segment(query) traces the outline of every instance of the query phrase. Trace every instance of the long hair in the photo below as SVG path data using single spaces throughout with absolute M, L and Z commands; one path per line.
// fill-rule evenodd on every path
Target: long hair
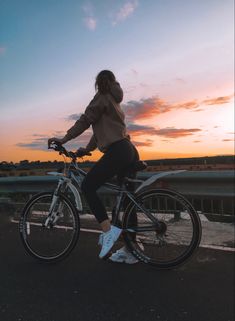
M 106 94 L 106 93 L 110 92 L 110 87 L 112 83 L 116 81 L 116 79 L 114 75 L 111 71 L 107 70 L 103 70 L 97 75 L 95 83 L 95 89 L 102 94 Z

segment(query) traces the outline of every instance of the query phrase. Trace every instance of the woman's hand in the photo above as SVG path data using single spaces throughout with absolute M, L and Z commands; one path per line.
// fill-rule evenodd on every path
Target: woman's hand
M 63 138 L 61 140 L 60 138 L 52 137 L 53 138 L 49 138 L 48 141 L 48 149 L 53 142 L 56 143 L 62 144 L 62 145 L 68 141 Z
M 82 157 L 88 155 L 88 156 L 93 155 L 88 151 L 86 150 L 88 149 L 81 147 L 76 151 L 76 155 L 79 157 Z

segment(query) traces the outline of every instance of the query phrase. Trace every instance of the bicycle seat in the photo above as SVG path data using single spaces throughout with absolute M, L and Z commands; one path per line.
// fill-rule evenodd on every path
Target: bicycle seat
M 125 172 L 134 172 L 141 171 L 147 168 L 147 166 L 148 166 L 146 162 L 139 160 L 137 161 L 133 164 L 129 165 L 126 169 Z
M 117 175 L 118 184 L 121 186 L 126 178 L 136 178 L 136 172 L 143 170 L 147 168 L 147 163 L 143 161 L 139 160 L 138 160 L 127 167 L 127 168 Z
M 135 162 L 134 165 L 133 167 L 132 165 L 133 170 L 137 172 L 137 171 L 141 171 L 147 168 L 148 166 L 146 162 L 139 160 Z

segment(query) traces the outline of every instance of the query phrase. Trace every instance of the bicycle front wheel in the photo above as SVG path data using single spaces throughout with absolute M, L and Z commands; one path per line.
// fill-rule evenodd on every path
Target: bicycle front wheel
M 19 226 L 21 239 L 26 250 L 29 254 L 35 258 L 45 262 L 54 262 L 65 258 L 73 249 L 79 237 L 80 225 L 79 217 L 76 209 L 69 199 L 65 195 L 59 194 L 56 199 L 53 199 L 53 193 L 44 192 L 36 195 L 31 199 L 28 202 L 23 210 L 20 220 Z
M 197 248 L 200 242 L 201 234 L 201 226 L 200 219 L 197 213 L 190 203 L 180 194 L 170 190 L 149 190 L 138 195 L 135 200 L 138 205 L 131 202 L 127 208 L 123 218 L 123 227 L 125 232 L 124 237 L 127 245 L 137 259 L 143 262 L 162 269 L 173 268 L 183 263 L 190 258 Z M 154 222 L 155 218 L 159 224 Z

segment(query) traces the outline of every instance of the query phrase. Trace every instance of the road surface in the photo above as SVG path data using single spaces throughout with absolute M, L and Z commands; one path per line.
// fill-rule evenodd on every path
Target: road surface
M 1 221 L 0 230 L 0 251 L 1 255 L 0 268 L 0 321 L 128 321 L 234 321 L 234 252 L 230 252 L 201 248 L 189 263 L 175 270 L 169 271 L 160 271 L 140 263 L 133 266 L 110 263 L 98 259 L 99 248 L 97 244 L 97 234 L 85 232 L 81 233 L 79 242 L 69 258 L 57 264 L 47 265 L 39 263 L 26 254 L 19 237 L 16 224 Z

